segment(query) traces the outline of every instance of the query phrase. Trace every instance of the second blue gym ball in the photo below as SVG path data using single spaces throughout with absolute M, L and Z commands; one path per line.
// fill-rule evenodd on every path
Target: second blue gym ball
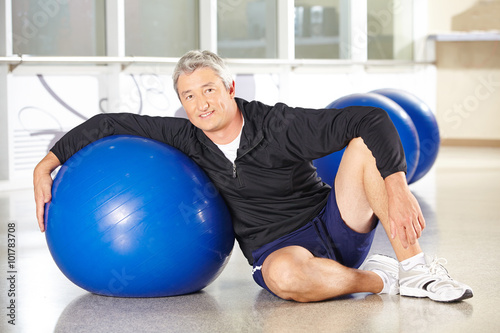
M 408 182 L 410 182 L 415 172 L 419 157 L 419 141 L 416 128 L 408 114 L 396 103 L 387 97 L 373 93 L 356 93 L 339 98 L 330 104 L 325 108 L 332 109 L 338 109 L 353 106 L 371 106 L 381 108 L 387 112 L 395 126 L 400 137 L 405 152 L 407 167 L 407 172 L 406 177 Z M 314 164 L 317 169 L 318 175 L 328 184 L 333 185 L 333 181 L 339 166 L 343 151 L 340 151 L 315 160 Z
M 224 201 L 201 168 L 179 150 L 154 140 L 131 136 L 120 136 L 106 137 L 85 147 L 74 155 L 62 166 L 53 183 L 52 200 L 46 207 L 46 240 L 53 259 L 68 279 L 85 290 L 102 295 L 124 297 L 149 297 L 172 296 L 196 292 L 211 283 L 221 272 L 229 259 L 234 243 L 234 235 L 230 216 Z

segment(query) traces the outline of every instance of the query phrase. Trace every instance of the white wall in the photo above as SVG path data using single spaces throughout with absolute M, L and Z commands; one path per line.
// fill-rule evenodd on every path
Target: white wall
M 472 6 L 478 2 L 478 0 L 428 0 L 428 28 L 429 34 L 442 33 L 446 33 L 451 31 L 452 21 L 452 17 L 464 11 Z
M 500 70 L 499 33 L 482 34 L 482 38 L 490 38 L 490 41 L 459 40 L 463 38 L 471 39 L 471 32 L 468 37 L 465 31 L 458 33 L 452 30 L 452 18 L 474 7 L 474 13 L 469 12 L 461 16 L 461 20 L 474 24 L 478 22 L 487 27 L 491 21 L 492 26 L 487 31 L 498 29 L 498 23 L 500 19 L 499 0 L 438 0 L 429 2 L 429 32 L 436 34 L 456 34 L 452 37 L 457 41 L 437 41 L 436 46 L 437 90 L 436 112 L 438 123 L 441 129 L 441 134 L 444 144 L 463 145 L 487 145 L 500 146 L 500 114 L 497 109 L 500 104 Z M 478 28 L 474 28 L 473 34 L 477 32 Z

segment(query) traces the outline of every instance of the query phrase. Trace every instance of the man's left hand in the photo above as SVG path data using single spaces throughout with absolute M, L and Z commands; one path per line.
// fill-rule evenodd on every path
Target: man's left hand
M 401 244 L 405 249 L 412 245 L 414 245 L 425 227 L 425 221 L 419 204 L 415 197 L 411 192 L 408 186 L 404 172 L 398 172 L 385 178 L 385 182 L 388 196 L 388 214 L 391 236 L 393 239 L 399 237 Z

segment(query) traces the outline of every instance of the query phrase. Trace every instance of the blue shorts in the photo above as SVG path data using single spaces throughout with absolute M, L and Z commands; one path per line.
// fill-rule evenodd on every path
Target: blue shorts
M 272 293 L 265 283 L 261 271 L 262 265 L 268 255 L 279 249 L 290 246 L 300 246 L 305 248 L 311 252 L 315 257 L 328 258 L 336 261 L 347 267 L 357 268 L 362 264 L 369 252 L 375 233 L 375 228 L 378 223 L 374 223 L 373 229 L 368 233 L 358 233 L 349 228 L 342 219 L 337 204 L 334 189 L 332 187 L 327 203 L 321 212 L 315 218 L 299 229 L 274 241 L 267 244 L 252 252 L 254 261 L 252 275 L 257 284 Z

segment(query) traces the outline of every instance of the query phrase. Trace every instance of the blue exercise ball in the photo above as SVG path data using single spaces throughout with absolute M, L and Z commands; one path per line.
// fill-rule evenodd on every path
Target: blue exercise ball
M 415 172 L 419 157 L 419 143 L 417 131 L 412 121 L 408 115 L 398 104 L 386 97 L 375 93 L 357 93 L 344 96 L 329 104 L 326 108 L 331 109 L 338 109 L 353 106 L 370 106 L 382 108 L 388 113 L 397 130 L 401 140 L 405 154 L 407 166 L 407 171 L 406 178 L 409 183 Z M 331 185 L 338 169 L 343 151 L 334 153 L 313 161 L 313 163 L 317 169 L 317 173 L 323 180 Z
M 196 292 L 207 286 L 221 273 L 229 259 L 234 243 L 234 235 L 230 215 L 225 203 L 205 173 L 188 157 L 175 148 L 157 141 L 140 137 L 119 135 L 104 138 L 85 147 L 70 158 L 61 168 L 53 182 L 52 200 L 46 207 L 46 240 L 53 259 L 68 279 L 85 290 L 102 295 L 124 297 L 155 297 L 181 295 Z
M 425 176 L 434 164 L 438 155 L 440 144 L 440 136 L 438 124 L 435 116 L 430 107 L 418 97 L 411 93 L 400 89 L 392 88 L 385 88 L 372 91 L 375 93 L 388 97 L 402 107 L 411 118 L 417 130 L 419 138 L 420 153 L 418 162 L 415 173 L 411 180 L 411 184 Z

